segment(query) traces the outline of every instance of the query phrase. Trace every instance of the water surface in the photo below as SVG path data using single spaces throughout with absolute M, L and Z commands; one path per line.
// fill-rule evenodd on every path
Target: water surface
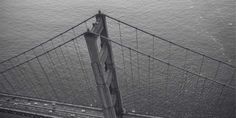
M 48 39 L 95 14 L 100 10 L 104 13 L 119 19 L 133 25 L 177 43 L 210 56 L 235 65 L 235 46 L 236 48 L 235 35 L 236 22 L 235 15 L 235 4 L 234 0 L 200 0 L 196 1 L 192 0 L 173 0 L 169 1 L 161 0 L 105 0 L 72 0 L 68 1 L 60 0 L 42 0 L 38 1 L 34 0 L 1 0 L 0 5 L 0 61 L 6 59 L 32 47 Z M 111 34 L 115 32 L 110 32 Z
M 1 50 L 0 52 L 1 56 L 0 60 L 4 60 L 25 50 L 63 31 L 86 18 L 97 13 L 99 9 L 105 13 L 120 19 L 126 22 L 143 29 L 188 47 L 224 61 L 235 62 L 235 49 L 236 45 L 235 36 L 235 0 L 200 0 L 196 1 L 192 0 L 174 0 L 170 1 L 158 0 L 112 0 L 108 1 L 98 0 L 72 0 L 68 1 L 60 0 L 39 0 L 41 1 L 33 0 L 2 0 L 0 3 L 0 39 L 1 41 L 0 46 Z

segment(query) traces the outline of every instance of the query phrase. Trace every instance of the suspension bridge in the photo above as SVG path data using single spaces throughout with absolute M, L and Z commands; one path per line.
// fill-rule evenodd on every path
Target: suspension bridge
M 28 117 L 51 118 L 157 118 L 161 117 L 194 118 L 203 118 L 207 117 L 222 118 L 234 118 L 236 109 L 235 100 L 235 79 L 236 67 L 227 63 L 190 49 L 148 32 L 110 16 L 100 12 L 54 37 L 32 48 L 4 61 L 0 62 L 0 112 L 10 114 L 15 114 Z

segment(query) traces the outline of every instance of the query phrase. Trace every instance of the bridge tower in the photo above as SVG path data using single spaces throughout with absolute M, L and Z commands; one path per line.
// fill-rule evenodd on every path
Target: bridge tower
M 96 16 L 96 23 L 94 23 L 92 29 L 87 31 L 84 36 L 85 38 L 89 53 L 92 67 L 96 82 L 97 88 L 101 102 L 103 107 L 103 111 L 105 118 L 122 118 L 123 112 L 123 110 L 121 98 L 118 84 L 117 79 L 114 60 L 112 52 L 112 47 L 111 43 L 107 40 L 101 37 L 100 38 L 101 42 L 100 46 L 101 48 L 99 51 L 97 39 L 98 40 L 99 39 L 99 35 L 106 37 L 108 37 L 108 33 L 106 23 L 106 16 L 99 11 L 99 12 Z

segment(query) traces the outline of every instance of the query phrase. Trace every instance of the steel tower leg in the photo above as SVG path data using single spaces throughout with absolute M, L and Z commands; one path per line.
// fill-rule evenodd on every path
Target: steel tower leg
M 107 40 L 101 37 L 101 49 L 99 52 L 97 42 L 98 37 L 99 33 L 101 36 L 108 37 L 108 34 L 106 24 L 106 20 L 105 15 L 100 13 L 96 15 L 96 24 L 94 24 L 92 30 L 85 33 L 85 38 L 89 52 L 94 75 L 96 80 L 97 87 L 103 107 L 104 113 L 105 118 L 122 118 L 123 112 L 122 102 L 121 98 L 118 84 L 117 79 L 114 61 L 111 43 Z

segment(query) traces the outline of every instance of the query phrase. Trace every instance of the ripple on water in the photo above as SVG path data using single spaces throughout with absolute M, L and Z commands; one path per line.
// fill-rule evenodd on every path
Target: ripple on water
M 188 7 L 191 9 L 195 7 L 193 6 Z
M 227 24 L 230 26 L 232 26 L 234 24 L 230 22 L 230 23 Z

